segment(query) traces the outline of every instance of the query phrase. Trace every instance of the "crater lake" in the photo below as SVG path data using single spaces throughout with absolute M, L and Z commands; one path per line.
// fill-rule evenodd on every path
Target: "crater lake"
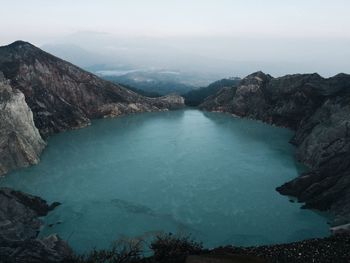
M 297 176 L 305 168 L 295 161 L 295 148 L 287 142 L 293 137 L 293 131 L 268 125 L 257 121 L 237 118 L 226 114 L 202 112 L 193 108 L 176 111 L 130 115 L 118 118 L 95 120 L 88 128 L 61 133 L 51 137 L 38 165 L 12 172 L 1 179 L 1 186 L 7 186 L 42 197 L 49 202 L 63 203 L 43 219 L 45 224 L 40 234 L 45 236 L 56 232 L 78 252 L 85 252 L 93 248 L 107 248 L 113 240 L 125 238 L 149 238 L 159 233 L 173 233 L 190 236 L 209 247 L 232 244 L 246 246 L 289 242 L 329 235 L 327 217 L 309 210 L 300 209 L 301 205 L 276 192 L 275 188 Z

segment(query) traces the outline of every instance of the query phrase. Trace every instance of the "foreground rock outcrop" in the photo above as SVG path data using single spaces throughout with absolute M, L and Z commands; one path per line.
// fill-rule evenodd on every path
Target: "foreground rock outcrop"
M 35 127 L 32 112 L 26 103 L 24 95 L 21 91 L 13 89 L 0 71 L 0 175 L 7 173 L 9 171 L 18 167 L 23 167 L 35 164 L 39 161 L 39 157 L 41 152 L 45 146 L 45 143 L 42 139 L 37 128 Z
M 204 110 L 227 112 L 238 116 L 261 120 L 268 123 L 291 128 L 297 132 L 291 142 L 297 146 L 297 159 L 305 164 L 310 168 L 309 172 L 303 174 L 294 180 L 276 189 L 281 193 L 298 197 L 299 201 L 305 202 L 305 207 L 318 209 L 323 211 L 329 210 L 336 215 L 335 225 L 341 225 L 350 222 L 350 90 L 350 75 L 340 74 L 334 77 L 325 79 L 317 74 L 291 75 L 275 78 L 261 72 L 257 72 L 243 79 L 237 88 L 224 88 L 215 95 L 208 98 L 199 107 Z
M 52 235 L 48 237 L 40 239 L 37 237 L 42 223 L 38 217 L 46 215 L 56 204 L 49 206 L 45 201 L 40 198 L 6 188 L 0 188 L 0 262 L 63 262 L 72 256 L 72 252 L 68 245 L 56 235 Z

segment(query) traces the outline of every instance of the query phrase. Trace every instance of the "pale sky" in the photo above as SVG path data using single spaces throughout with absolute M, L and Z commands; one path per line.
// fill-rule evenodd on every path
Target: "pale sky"
M 45 38 L 52 38 L 80 31 L 104 32 L 127 36 L 153 36 L 157 37 L 172 36 L 246 36 L 256 35 L 275 37 L 343 37 L 350 38 L 350 0 L 345 0 L 0 0 L 1 8 L 0 25 L 1 45 L 16 39 L 32 39 L 37 42 L 44 42 Z
M 256 70 L 264 70 L 276 75 L 303 72 L 318 72 L 326 77 L 341 72 L 350 73 L 350 0 L 0 0 L 0 45 L 5 45 L 19 39 L 28 41 L 38 46 L 44 46 L 48 44 L 72 44 L 87 51 L 106 55 L 119 63 L 131 62 L 136 66 L 150 66 L 176 68 L 181 68 L 194 62 L 192 68 L 206 67 L 206 71 L 213 71 L 212 66 L 217 66 L 216 71 L 240 76 Z M 65 56 L 65 52 L 55 53 L 56 48 L 51 48 L 55 55 Z M 83 65 L 79 59 L 71 62 Z

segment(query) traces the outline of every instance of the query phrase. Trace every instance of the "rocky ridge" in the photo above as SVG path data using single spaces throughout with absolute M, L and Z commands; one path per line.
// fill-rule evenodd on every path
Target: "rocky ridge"
M 262 72 L 257 72 L 243 79 L 237 88 L 224 88 L 215 95 L 208 97 L 204 103 L 199 106 L 202 110 L 227 112 L 237 116 L 261 120 L 271 124 L 290 128 L 296 131 L 295 135 L 290 142 L 297 146 L 297 159 L 309 167 L 309 171 L 282 186 L 277 188 L 280 193 L 297 197 L 300 202 L 305 202 L 304 207 L 326 211 L 330 211 L 336 215 L 334 225 L 344 225 L 350 221 L 350 95 L 350 75 L 340 74 L 326 80 L 317 74 L 297 74 L 278 78 L 274 78 Z
M 183 98 L 175 95 L 156 98 L 148 98 L 137 94 L 123 87 L 104 80 L 69 63 L 45 52 L 29 43 L 21 41 L 17 41 L 7 46 L 0 47 L 0 69 L 9 80 L 12 87 L 21 91 L 25 96 L 26 102 L 33 112 L 35 124 L 41 134 L 45 137 L 53 133 L 71 129 L 83 127 L 89 124 L 91 118 L 97 118 L 115 116 L 138 112 L 167 110 L 183 106 L 184 102 Z

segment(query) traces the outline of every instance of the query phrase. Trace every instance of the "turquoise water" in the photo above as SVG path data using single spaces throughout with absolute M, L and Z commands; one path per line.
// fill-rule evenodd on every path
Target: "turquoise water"
M 208 247 L 230 244 L 241 245 L 256 245 L 295 241 L 328 234 L 327 218 L 309 210 L 300 210 L 300 204 L 289 202 L 288 197 L 282 196 L 275 191 L 276 187 L 297 176 L 301 168 L 294 160 L 294 149 L 288 142 L 294 133 L 286 129 L 274 127 L 255 121 L 234 118 L 226 114 L 201 112 L 196 110 L 182 110 L 162 113 L 148 113 L 94 121 L 92 126 L 84 129 L 62 133 L 51 137 L 38 165 L 11 173 L 1 180 L 1 184 L 25 191 L 42 197 L 50 202 L 57 201 L 63 203 L 45 218 L 46 224 L 42 231 L 42 235 L 57 233 L 69 242 L 76 251 L 81 252 L 96 247 L 108 247 L 111 241 L 121 238 L 148 237 L 160 232 L 190 234 Z

